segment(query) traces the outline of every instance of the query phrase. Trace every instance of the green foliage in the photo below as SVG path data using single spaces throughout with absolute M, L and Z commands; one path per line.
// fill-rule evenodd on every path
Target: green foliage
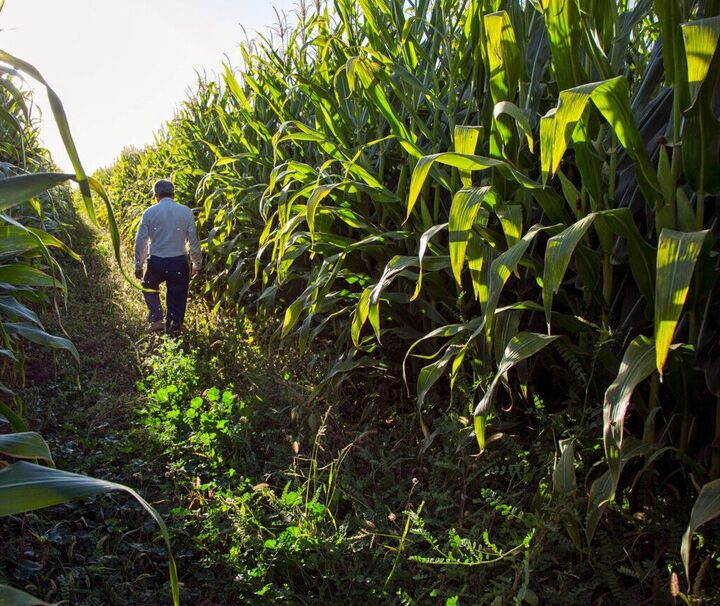
M 562 524 L 575 551 L 597 555 L 616 524 L 639 528 L 633 513 L 660 525 L 661 510 L 686 522 L 698 490 L 686 478 L 705 484 L 720 475 L 717 366 L 717 213 L 716 194 L 718 50 L 717 3 L 520 1 L 355 2 L 337 0 L 325 10 L 308 11 L 277 47 L 269 39 L 245 44 L 242 73 L 227 67 L 221 82 L 200 82 L 194 95 L 149 148 L 126 152 L 104 178 L 120 202 L 123 228 L 130 237 L 154 179 L 171 171 L 181 199 L 195 202 L 209 268 L 202 292 L 216 309 L 253 311 L 258 318 L 278 318 L 278 336 L 335 351 L 324 386 L 363 380 L 388 400 L 378 420 L 404 408 L 398 376 L 414 387 L 415 418 L 425 442 L 437 441 L 449 407 L 471 416 L 483 457 L 491 456 L 493 437 L 511 433 L 521 445 L 553 429 L 555 441 L 573 440 L 573 454 L 587 468 L 571 495 L 564 493 Z M 527 347 L 527 355 L 506 358 L 519 341 L 544 345 L 554 339 L 553 347 Z M 554 465 L 545 465 L 532 486 L 549 485 Z M 601 577 L 620 601 L 616 575 L 607 568 Z M 680 540 L 668 548 L 678 561 Z M 563 478 L 569 479 L 570 461 L 565 457 Z M 675 495 L 659 506 L 659 495 Z M 588 511 L 580 533 L 580 511 Z

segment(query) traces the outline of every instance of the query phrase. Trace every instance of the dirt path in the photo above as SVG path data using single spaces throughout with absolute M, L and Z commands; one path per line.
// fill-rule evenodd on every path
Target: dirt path
M 141 399 L 135 385 L 140 377 L 139 362 L 152 337 L 144 334 L 144 307 L 140 293 L 124 280 L 114 261 L 107 236 L 82 220 L 78 225 L 72 245 L 83 257 L 85 266 L 70 261 L 65 265 L 69 288 L 66 308 L 61 310 L 62 327 L 53 313 L 46 313 L 45 324 L 49 331 L 70 336 L 81 356 L 79 369 L 70 356 L 60 352 L 53 358 L 40 348 L 31 353 L 22 394 L 29 428 L 41 432 L 50 445 L 57 467 L 131 485 L 163 511 L 172 500 L 173 487 L 164 477 L 166 460 L 152 436 L 136 420 L 136 411 Z M 63 599 L 77 605 L 169 603 L 165 550 L 152 523 L 133 500 L 119 494 L 95 498 L 4 520 L 0 532 L 0 579 L 52 602 Z M 179 564 L 191 553 L 178 553 Z M 185 600 L 193 601 L 187 591 Z

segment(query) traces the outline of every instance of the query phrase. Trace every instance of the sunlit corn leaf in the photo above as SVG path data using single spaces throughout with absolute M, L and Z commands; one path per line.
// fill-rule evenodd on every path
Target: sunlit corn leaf
M 585 78 L 580 62 L 580 55 L 581 23 L 579 9 L 576 2 L 564 0 L 549 0 L 541 4 L 543 11 L 552 57 L 553 67 L 560 90 L 574 87 L 584 82 Z
M 435 235 L 448 227 L 448 223 L 442 223 L 442 224 L 434 226 L 424 232 L 421 237 L 418 249 L 418 264 L 419 268 L 418 277 L 415 290 L 411 298 L 411 301 L 416 300 L 422 290 L 423 270 L 423 261 L 429 242 Z M 452 257 L 451 259 L 451 266 L 452 264 Z
M 134 490 L 123 485 L 21 461 L 0 470 L 0 516 L 13 515 L 60 504 L 73 500 L 92 496 L 112 491 L 123 491 L 132 495 L 157 523 L 168 550 L 169 566 L 174 606 L 179 606 L 179 591 L 176 567 L 171 551 L 169 534 L 164 522 L 158 512 Z
M 0 226 L 0 257 L 6 256 L 13 257 L 40 249 L 47 254 L 50 247 L 60 249 L 76 261 L 80 261 L 81 257 L 57 238 L 48 232 L 28 227 L 8 216 L 0 214 L 0 218 L 11 225 Z
M 507 101 L 513 97 L 520 74 L 520 53 L 508 11 L 503 10 L 484 15 L 484 20 L 486 40 L 486 55 L 488 62 L 488 69 L 490 77 L 489 84 L 492 97 L 495 102 Z
M 523 219 L 524 211 L 522 206 L 518 204 L 500 204 L 495 210 L 497 216 L 500 221 L 508 248 L 512 247 L 516 243 L 520 240 L 523 230 Z
M 558 291 L 574 250 L 587 231 L 594 219 L 594 215 L 589 215 L 576 222 L 559 234 L 550 238 L 546 247 L 543 274 L 543 299 L 546 321 L 549 331 L 553 295 Z
M 658 244 L 655 299 L 655 336 L 656 366 L 661 376 L 678 321 L 684 305 L 697 261 L 708 233 L 707 231 L 693 232 L 681 232 L 665 229 L 661 232 Z
M 687 580 L 691 583 L 690 570 L 690 563 L 692 536 L 695 531 L 702 525 L 720 515 L 720 479 L 717 479 L 704 485 L 693 506 L 688 526 L 682 538 L 681 547 L 681 554 Z
M 441 326 L 431 331 L 413 343 L 406 353 L 403 360 L 403 377 L 406 387 L 408 384 L 406 370 L 406 365 L 407 359 L 415 348 L 422 343 L 428 340 L 436 338 L 451 338 L 461 333 L 474 329 L 478 323 L 476 319 L 467 323 L 453 324 Z
M 586 84 L 560 92 L 558 106 L 552 109 L 541 119 L 540 130 L 542 171 L 544 181 L 556 172 L 576 128 L 588 104 L 592 102 L 609 123 L 618 139 L 635 163 L 638 181 L 647 200 L 652 201 L 659 197 L 660 189 L 656 173 L 653 169 L 643 142 L 630 110 L 630 98 L 627 82 L 623 76 L 604 81 Z
M 448 227 L 449 237 L 449 248 L 452 271 L 457 283 L 462 284 L 461 273 L 465 258 L 470 232 L 483 203 L 486 203 L 490 208 L 494 207 L 497 201 L 497 196 L 494 190 L 490 186 L 479 188 L 464 188 L 458 191 L 453 198 L 450 210 Z
M 507 115 L 514 119 L 516 125 L 524 135 L 526 139 L 528 147 L 532 154 L 534 151 L 534 138 L 532 128 L 526 114 L 516 105 L 509 101 L 501 101 L 496 103 L 493 109 L 493 116 L 496 121 L 503 115 Z
M 409 218 L 431 169 L 434 163 L 438 163 L 454 167 L 468 172 L 495 168 L 524 187 L 531 189 L 540 189 L 541 185 L 535 182 L 506 162 L 501 160 L 468 154 L 462 154 L 454 152 L 445 152 L 422 157 L 418 160 L 412 175 L 410 189 L 407 204 L 406 217 Z
M 75 175 L 60 173 L 32 173 L 34 174 L 21 175 L 0 179 L 0 211 L 4 211 L 39 195 L 58 185 L 75 179 Z
M 507 372 L 520 362 L 534 355 L 559 337 L 526 332 L 521 332 L 514 337 L 507 346 L 498 367 L 496 374 L 473 411 L 474 416 L 486 417 L 493 411 L 495 395 L 498 385 Z M 477 437 L 481 450 L 485 446 L 484 425 L 481 433 Z
M 717 193 L 720 189 L 720 122 L 713 104 L 717 91 L 717 83 L 720 76 L 720 15 L 687 23 L 681 25 L 687 65 L 687 79 L 690 89 L 690 97 L 691 107 L 685 111 L 685 122 L 683 139 L 694 143 L 683 147 L 683 164 L 691 186 L 701 194 L 708 193 Z
M 557 233 L 560 226 L 550 226 L 546 227 L 535 225 L 513 246 L 501 254 L 493 261 L 489 271 L 488 296 L 485 311 L 486 326 L 489 334 L 494 321 L 494 315 L 503 289 L 510 276 L 516 269 L 531 243 L 538 233 L 542 232 Z
M 20 432 L 0 435 L 0 452 L 16 458 L 29 459 L 42 459 L 55 466 L 47 444 L 40 434 L 33 432 Z
M 78 183 L 85 202 L 85 207 L 93 223 L 97 222 L 87 179 L 79 159 L 75 145 L 71 134 L 62 102 L 37 69 L 27 62 L 11 55 L 4 51 L 0 50 L 0 61 L 5 63 L 27 74 L 45 86 L 52 112 L 66 150 L 75 170 L 75 177 Z M 0 209 L 4 209 L 2 198 L 0 196 Z
M 455 127 L 453 139 L 454 151 L 465 154 L 475 154 L 478 143 L 483 133 L 483 127 L 459 125 Z M 460 169 L 460 173 L 461 181 L 464 187 L 472 187 L 472 174 L 470 170 Z
M 0 282 L 4 282 L 12 285 L 16 285 L 20 286 L 25 285 L 41 287 L 56 287 L 60 288 L 63 285 L 55 279 L 44 272 L 32 266 L 19 263 L 0 266 Z

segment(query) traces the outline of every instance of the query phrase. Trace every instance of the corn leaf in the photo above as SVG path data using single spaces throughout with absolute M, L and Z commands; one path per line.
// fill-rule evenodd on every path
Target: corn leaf
M 31 459 L 42 459 L 54 466 L 53 460 L 47 444 L 40 434 L 33 432 L 20 432 L 0 435 L 0 452 L 16 458 Z
M 176 567 L 171 551 L 169 534 L 164 522 L 158 512 L 134 490 L 123 485 L 21 461 L 13 464 L 0 471 L 0 516 L 14 515 L 108 492 L 120 490 L 128 493 L 135 498 L 157 523 L 168 550 L 169 564 L 173 600 L 174 606 L 179 606 L 179 591 Z
M 558 447 L 560 451 L 560 455 L 554 468 L 552 477 L 553 481 L 553 490 L 555 494 L 564 495 L 572 494 L 576 488 L 575 463 L 575 459 L 573 443 L 573 438 L 559 440 Z
M 64 183 L 69 180 L 74 180 L 74 175 L 59 173 L 34 173 L 32 174 L 16 176 L 0 179 L 0 211 L 4 211 L 39 195 L 60 184 Z
M 421 157 L 418 161 L 412 174 L 407 206 L 406 218 L 409 218 L 426 180 L 434 163 L 438 163 L 450 166 L 466 171 L 474 171 L 495 168 L 524 187 L 531 189 L 541 189 L 541 185 L 533 181 L 506 162 L 501 160 L 468 154 L 463 154 L 455 152 L 445 152 Z
M 681 541 L 681 555 L 688 583 L 690 583 L 690 563 L 692 536 L 695 531 L 702 525 L 720 515 L 720 478 L 708 483 L 703 486 L 698 497 L 693 506 L 689 523 Z
M 0 584 L 0 603 L 4 606 L 58 606 L 62 603 L 56 603 L 50 604 L 44 601 L 34 597 L 27 593 L 4 584 Z M 2 7 L 2 1 L 0 0 L 0 10 Z
M 32 342 L 52 348 L 57 349 L 62 349 L 70 352 L 79 364 L 80 360 L 79 354 L 73 343 L 67 339 L 49 334 L 43 330 L 30 324 L 14 322 L 7 322 L 3 325 L 6 332 L 10 335 L 18 335 Z
M 501 101 L 496 103 L 493 109 L 493 116 L 496 121 L 503 115 L 507 115 L 513 118 L 517 126 L 525 136 L 530 152 L 534 154 L 534 139 L 531 125 L 527 115 L 516 105 L 509 101 Z
M 643 336 L 637 336 L 630 344 L 624 354 L 617 377 L 605 393 L 603 411 L 603 436 L 606 456 L 614 482 L 617 483 L 621 469 L 620 462 L 620 454 L 622 450 L 625 415 L 632 395 L 637 385 L 651 375 L 655 368 L 655 347 L 651 339 Z
M 473 416 L 486 418 L 493 410 L 496 390 L 502 378 L 516 365 L 522 361 L 534 355 L 559 337 L 526 332 L 521 332 L 511 339 L 506 348 L 496 374 L 474 410 Z M 484 431 L 484 423 L 480 428 L 483 434 L 477 436 L 479 444 L 484 444 L 485 440 Z
M 11 55 L 4 51 L 0 50 L 0 60 L 27 74 L 45 86 L 52 112 L 66 150 L 75 170 L 75 178 L 79 185 L 85 204 L 85 208 L 93 223 L 97 223 L 96 217 L 87 178 L 81 163 L 70 131 L 67 119 L 61 100 L 36 68 L 27 62 Z M 0 210 L 3 209 L 2 195 L 0 197 Z
M 461 273 L 465 258 L 466 251 L 471 230 L 483 202 L 487 202 L 491 207 L 497 203 L 497 196 L 492 187 L 487 186 L 480 188 L 464 188 L 457 192 L 453 199 L 450 210 L 448 227 L 449 235 L 449 248 L 452 271 L 457 283 L 461 284 Z
M 696 263 L 707 235 L 708 231 L 692 232 L 681 232 L 665 229 L 661 232 L 658 245 L 655 299 L 655 342 L 657 371 L 662 375 L 663 370 L 678 321 L 686 299 Z

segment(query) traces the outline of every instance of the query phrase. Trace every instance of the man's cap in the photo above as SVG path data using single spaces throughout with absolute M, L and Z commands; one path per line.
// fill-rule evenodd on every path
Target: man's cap
M 156 197 L 167 197 L 165 196 L 173 197 L 175 189 L 171 181 L 164 179 L 158 179 L 153 185 L 153 191 Z

